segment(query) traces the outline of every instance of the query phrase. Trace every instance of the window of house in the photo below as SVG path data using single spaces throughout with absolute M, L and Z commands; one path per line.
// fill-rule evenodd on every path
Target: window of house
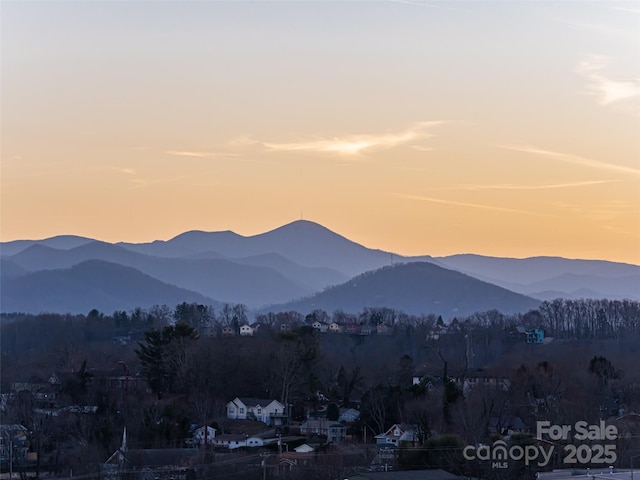
M 242 414 L 244 414 L 245 413 L 245 409 L 241 407 L 239 409 L 239 413 Z

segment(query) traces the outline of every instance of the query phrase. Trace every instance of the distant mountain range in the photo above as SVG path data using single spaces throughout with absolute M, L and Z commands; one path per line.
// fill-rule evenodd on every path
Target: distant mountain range
M 40 240 L 22 240 L 0 243 L 1 263 L 0 308 L 2 312 L 19 311 L 35 313 L 43 311 L 85 313 L 94 308 L 109 313 L 115 310 L 163 304 L 174 305 L 183 301 L 220 305 L 224 303 L 242 303 L 253 309 L 266 308 L 313 309 L 358 311 L 365 307 L 386 306 L 412 313 L 435 313 L 447 318 L 495 308 L 504 312 L 526 311 L 545 299 L 585 297 L 640 300 L 640 266 L 603 261 L 541 257 L 518 259 L 463 255 L 435 258 L 428 256 L 408 257 L 364 247 L 316 223 L 300 220 L 256 236 L 242 236 L 232 232 L 186 232 L 170 240 L 139 244 L 125 243 L 112 244 L 77 236 L 61 236 Z

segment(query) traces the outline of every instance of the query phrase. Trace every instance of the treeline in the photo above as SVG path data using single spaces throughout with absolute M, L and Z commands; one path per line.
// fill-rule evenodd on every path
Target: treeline
M 604 408 L 614 412 L 638 410 L 640 380 L 636 369 L 640 306 L 636 301 L 555 301 L 522 315 L 504 315 L 494 310 L 447 322 L 435 315 L 413 316 L 388 308 L 368 308 L 356 315 L 325 311 L 269 313 L 252 318 L 244 305 L 228 305 L 217 311 L 208 306 L 186 303 L 105 314 L 94 309 L 86 315 L 3 315 L 0 334 L 2 392 L 11 392 L 11 382 L 48 383 L 55 375 L 59 382 L 56 410 L 65 405 L 96 406 L 95 414 L 78 415 L 70 412 L 42 417 L 33 415 L 36 399 L 26 394 L 14 397 L 2 412 L 3 422 L 27 424 L 43 460 L 54 472 L 71 466 L 78 473 L 96 469 L 118 446 L 125 425 L 131 447 L 175 447 L 184 445 L 191 425 L 218 422 L 219 433 L 224 432 L 225 403 L 237 396 L 276 398 L 291 407 L 293 420 L 303 420 L 309 412 L 329 402 L 338 406 L 358 406 L 361 412 L 360 422 L 349 432 L 357 438 L 369 438 L 398 422 L 417 425 L 420 445 L 443 441 L 436 436 L 446 433 L 468 442 L 479 442 L 514 414 L 529 424 L 542 416 L 560 424 L 581 420 L 596 421 Z M 316 321 L 346 324 L 392 325 L 388 335 L 322 334 L 310 326 Z M 508 390 L 481 388 L 465 391 L 465 378 L 489 375 L 511 380 Z M 528 345 L 515 326 L 544 328 L 546 335 L 566 340 L 543 346 Z M 221 327 L 238 327 L 253 320 L 261 324 L 253 337 L 219 336 Z M 437 461 L 427 456 L 406 458 L 405 467 L 432 465 Z M 119 389 L 107 382 L 120 375 L 131 379 L 133 388 Z

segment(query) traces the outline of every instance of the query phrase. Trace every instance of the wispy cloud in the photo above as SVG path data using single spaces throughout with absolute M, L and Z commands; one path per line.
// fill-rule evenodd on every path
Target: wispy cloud
M 515 151 L 541 156 L 563 162 L 593 168 L 602 169 L 636 175 L 640 175 L 640 169 L 624 166 L 612 164 L 588 158 L 575 155 L 541 149 L 530 146 L 522 145 L 498 145 L 499 147 Z
M 521 214 L 542 217 L 548 217 L 551 215 L 537 213 L 529 211 L 491 205 L 462 202 L 425 196 L 402 194 L 398 194 L 399 197 L 414 200 L 449 205 L 494 211 Z
M 137 172 L 133 169 L 129 168 L 121 168 L 118 170 L 122 173 L 124 173 L 129 175 L 133 175 Z
M 500 184 L 475 184 L 446 187 L 441 188 L 440 190 L 466 190 L 470 191 L 487 190 L 537 190 L 558 189 L 580 187 L 619 182 L 619 180 L 597 180 L 595 181 L 588 181 L 552 184 L 530 185 Z
M 587 90 L 592 96 L 596 97 L 597 101 L 600 105 L 607 106 L 614 103 L 640 97 L 640 79 L 636 78 L 621 80 L 612 78 L 606 74 L 606 69 L 610 62 L 608 58 L 600 55 L 591 55 L 578 64 L 575 71 L 587 80 Z
M 379 134 L 363 134 L 329 138 L 321 138 L 308 141 L 289 143 L 262 143 L 265 147 L 273 151 L 306 151 L 326 153 L 336 153 L 346 155 L 359 155 L 364 149 L 385 148 L 391 148 L 421 139 L 427 139 L 433 135 L 427 131 L 433 127 L 446 122 L 440 121 L 415 123 L 405 130 L 400 132 Z
M 167 150 L 163 152 L 169 155 L 189 157 L 205 158 L 214 157 L 237 157 L 241 155 L 237 153 L 223 152 L 216 152 L 194 151 L 171 150 Z

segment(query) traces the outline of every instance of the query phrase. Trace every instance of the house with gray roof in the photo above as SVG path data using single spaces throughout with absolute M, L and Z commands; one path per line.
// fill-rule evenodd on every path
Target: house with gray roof
M 254 420 L 262 422 L 268 425 L 274 425 L 276 426 L 283 425 L 288 417 L 288 414 L 285 406 L 276 400 L 245 397 L 237 397 L 226 405 L 227 415 L 228 419 Z

